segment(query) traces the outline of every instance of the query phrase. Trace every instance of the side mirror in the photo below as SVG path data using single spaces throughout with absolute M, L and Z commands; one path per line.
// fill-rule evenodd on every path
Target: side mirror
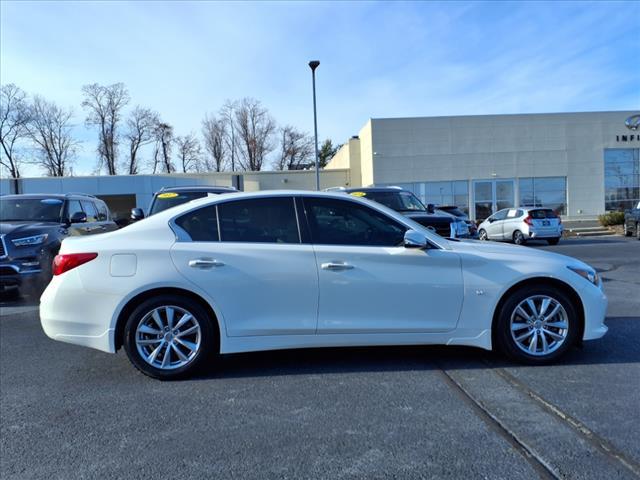
M 429 203 L 427 206 L 427 212 L 431 214 L 435 213 L 435 208 L 434 204 Z
M 85 212 L 83 212 L 77 211 L 72 214 L 69 220 L 70 224 L 79 223 L 86 223 L 87 219 L 87 216 Z
M 136 207 L 131 209 L 131 220 L 133 221 L 137 221 L 141 220 L 146 217 L 145 216 L 143 210 L 140 208 Z
M 414 248 L 423 249 L 427 248 L 429 244 L 425 235 L 417 231 L 413 230 L 406 230 L 404 237 L 404 248 Z

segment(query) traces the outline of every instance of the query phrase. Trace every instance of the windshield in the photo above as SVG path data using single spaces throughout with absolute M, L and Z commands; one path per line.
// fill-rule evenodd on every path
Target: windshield
M 170 208 L 176 206 L 186 203 L 195 199 L 203 198 L 207 196 L 208 192 L 163 192 L 156 195 L 152 204 L 149 215 L 152 215 Z
M 376 191 L 372 192 L 364 192 L 364 197 L 377 202 L 387 207 L 399 212 L 406 211 L 426 211 L 425 207 L 415 195 L 410 192 L 402 191 L 395 192 L 385 191 Z
M 62 213 L 63 200 L 52 198 L 0 198 L 0 221 L 4 222 L 17 221 L 52 222 L 61 223 Z

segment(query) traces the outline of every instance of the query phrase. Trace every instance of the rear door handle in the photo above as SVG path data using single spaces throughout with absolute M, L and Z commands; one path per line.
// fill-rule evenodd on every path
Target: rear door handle
M 347 263 L 341 262 L 326 262 L 328 263 L 323 263 L 321 264 L 321 268 L 325 270 L 331 270 L 336 271 L 353 269 L 355 267 L 354 266 Z
M 210 269 L 214 267 L 220 267 L 226 265 L 222 262 L 214 259 L 204 258 L 200 258 L 196 259 L 193 259 L 188 262 L 189 267 L 203 269 Z

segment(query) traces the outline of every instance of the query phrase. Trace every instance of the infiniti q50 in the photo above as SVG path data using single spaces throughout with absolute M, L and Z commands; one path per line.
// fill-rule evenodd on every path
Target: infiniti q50
M 41 298 L 40 313 L 43 329 L 50 338 L 114 353 L 123 347 L 135 368 L 152 377 L 168 379 L 189 375 L 221 354 L 276 349 L 335 346 L 444 344 L 496 349 L 518 361 L 533 364 L 553 362 L 579 341 L 601 338 L 607 331 L 604 321 L 607 302 L 596 270 L 573 258 L 519 246 L 444 239 L 406 217 L 376 203 L 338 193 L 283 191 L 227 194 L 201 199 L 159 213 L 122 230 L 94 237 L 65 239 L 53 267 L 54 277 Z

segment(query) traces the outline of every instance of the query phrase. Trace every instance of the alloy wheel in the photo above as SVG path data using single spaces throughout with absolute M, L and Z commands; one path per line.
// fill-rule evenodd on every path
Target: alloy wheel
M 135 342 L 139 355 L 150 365 L 161 370 L 171 370 L 185 366 L 193 360 L 201 347 L 201 327 L 196 317 L 190 312 L 183 308 L 173 305 L 167 305 L 155 308 L 143 316 L 136 329 L 135 336 Z
M 566 340 L 569 330 L 569 321 L 567 313 L 562 304 L 552 297 L 545 295 L 535 295 L 525 299 L 518 304 L 511 315 L 510 326 L 511 336 L 518 348 L 529 355 L 538 356 L 545 356 L 557 350 Z

